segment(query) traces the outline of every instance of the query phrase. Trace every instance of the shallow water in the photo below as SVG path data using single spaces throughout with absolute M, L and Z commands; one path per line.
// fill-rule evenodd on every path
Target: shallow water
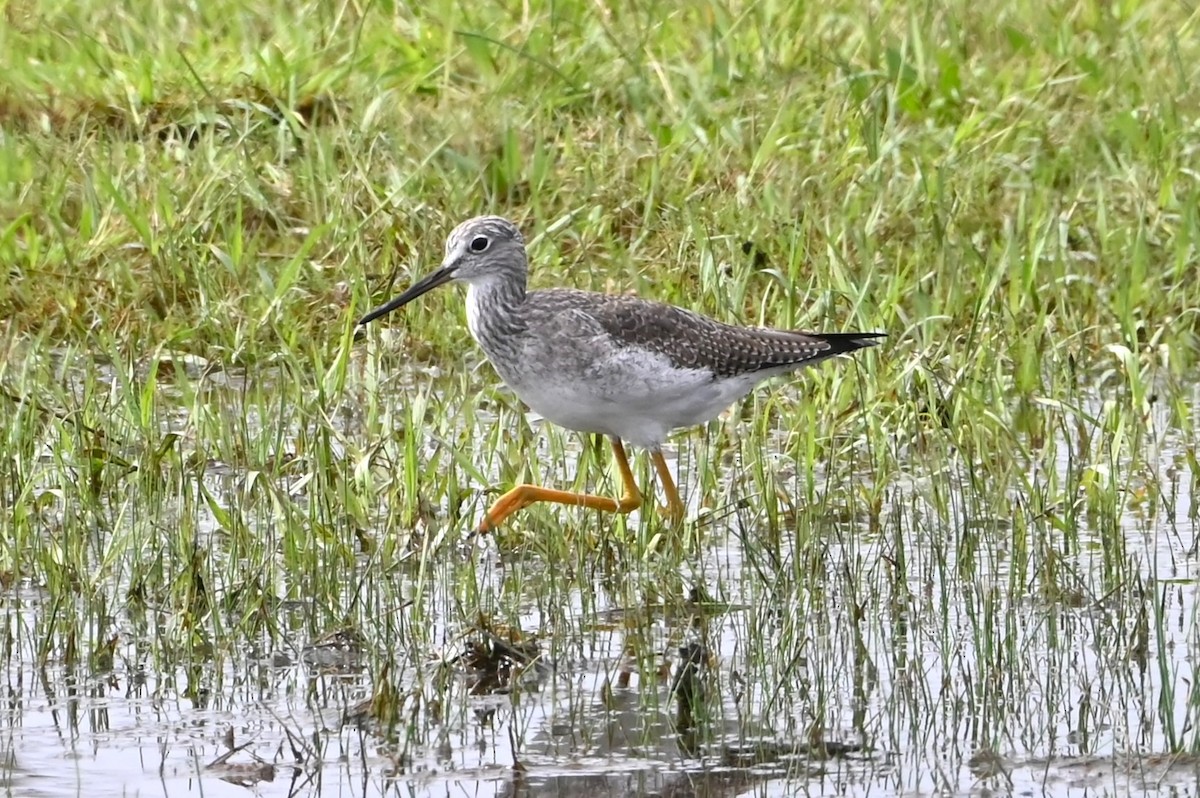
M 1178 471 L 1188 445 L 1155 418 L 1154 467 L 1126 480 L 1163 485 L 1153 508 L 1129 502 L 1114 531 L 1100 519 L 1068 545 L 1030 497 L 1020 497 L 1012 517 L 989 510 L 997 494 L 1012 497 L 1012 487 L 972 487 L 963 463 L 897 480 L 877 520 L 862 512 L 802 511 L 789 534 L 773 537 L 752 504 L 712 517 L 682 572 L 664 575 L 650 559 L 627 556 L 613 573 L 587 559 L 551 564 L 533 553 L 498 552 L 494 540 L 411 552 L 424 565 L 393 572 L 409 582 L 365 598 L 368 607 L 404 593 L 420 603 L 420 613 L 397 602 L 359 616 L 364 637 L 320 638 L 309 631 L 320 611 L 305 600 L 305 575 L 283 573 L 277 619 L 258 638 L 239 641 L 234 654 L 169 658 L 156 649 L 156 638 L 177 623 L 172 607 L 133 611 L 126 583 L 96 592 L 117 597 L 111 606 L 62 606 L 36 585 L 18 581 L 0 593 L 6 623 L 0 641 L 4 698 L 0 711 L 0 783 L 10 795 L 596 795 L 844 795 L 1051 794 L 1056 795 L 1197 794 L 1200 764 L 1196 751 L 1197 535 L 1190 484 Z M 535 636 L 537 658 L 497 689 L 486 689 L 464 661 L 476 611 Z M 401 689 L 398 724 L 381 728 L 364 709 L 379 689 L 380 662 Z M 673 686 L 690 645 L 700 652 L 689 719 Z M 217 559 L 228 557 L 216 518 L 201 504 L 191 508 Z M 1075 442 L 1058 440 L 1055 478 L 1066 482 L 1079 467 Z M 686 486 L 704 440 L 681 438 L 676 465 Z M 206 477 L 214 494 L 229 496 L 239 489 L 219 462 Z M 364 581 L 346 591 L 370 591 L 371 558 L 359 557 Z M 570 507 L 539 516 L 577 524 Z M 1017 546 L 1036 550 L 1014 570 Z M 695 588 L 712 602 L 686 601 Z M 112 639 L 111 656 L 94 655 Z M 950 491 L 947 511 L 935 499 Z M 1098 399 L 1086 412 L 1103 415 Z

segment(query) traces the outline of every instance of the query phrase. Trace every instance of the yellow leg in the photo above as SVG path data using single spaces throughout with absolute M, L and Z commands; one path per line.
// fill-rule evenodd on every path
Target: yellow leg
M 680 498 L 672 476 L 660 450 L 655 449 L 650 455 L 662 486 L 667 501 L 666 505 L 659 506 L 660 511 L 670 523 L 677 524 L 683 520 L 686 509 Z
M 610 438 L 623 484 L 623 494 L 620 499 L 553 489 L 529 484 L 518 485 L 505 493 L 492 505 L 477 528 L 477 532 L 485 533 L 494 529 L 511 514 L 534 503 L 547 502 L 581 506 L 606 512 L 627 513 L 641 506 L 642 496 L 635 482 L 623 444 L 618 438 Z

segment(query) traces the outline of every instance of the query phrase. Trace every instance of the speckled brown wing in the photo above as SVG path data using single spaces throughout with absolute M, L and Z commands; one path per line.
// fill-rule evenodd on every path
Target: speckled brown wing
M 731 326 L 675 306 L 624 296 L 600 295 L 566 289 L 538 292 L 540 306 L 585 310 L 615 341 L 662 354 L 677 368 L 708 369 L 718 379 L 760 372 L 794 368 L 876 344 L 882 333 L 844 333 L 824 334 Z

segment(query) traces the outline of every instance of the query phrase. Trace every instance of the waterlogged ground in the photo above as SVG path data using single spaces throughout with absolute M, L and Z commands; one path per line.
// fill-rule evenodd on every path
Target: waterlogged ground
M 937 424 L 892 439 L 892 456 L 912 462 L 873 509 L 849 483 L 863 479 L 862 418 L 846 420 L 844 458 L 815 471 L 815 502 L 789 502 L 809 491 L 781 451 L 790 433 L 777 419 L 763 445 L 740 440 L 737 417 L 678 440 L 677 466 L 696 519 L 687 533 L 671 533 L 634 515 L 627 524 L 564 508 L 528 512 L 498 539 L 464 540 L 464 529 L 486 498 L 463 490 L 460 512 L 433 502 L 400 541 L 385 499 L 375 512 L 376 528 L 330 527 L 299 536 L 287 525 L 320 515 L 303 468 L 276 480 L 272 501 L 292 500 L 300 515 L 254 509 L 253 481 L 269 479 L 214 459 L 191 489 L 205 500 L 175 502 L 134 492 L 104 500 L 111 528 L 97 524 L 85 546 L 105 568 L 71 575 L 86 585 L 70 603 L 28 578 L 5 582 L 0 781 L 10 795 L 756 795 L 1197 794 L 1195 662 L 1197 658 L 1197 497 L 1188 452 L 1162 402 L 1146 405 L 1135 468 L 1101 434 L 1112 405 L 1099 390 L 1080 392 L 1075 410 L 1047 400 L 1027 411 L 1052 415 L 1058 433 L 1039 442 L 1027 436 L 1028 465 L 1007 484 L 984 484 L 964 452 L 935 457 Z M 272 418 L 242 377 L 223 375 L 197 408 L 245 420 L 252 436 L 284 434 L 284 450 L 298 451 L 307 435 L 288 413 Z M 541 427 L 524 440 L 561 468 L 560 483 L 582 464 L 603 487 L 611 481 L 577 439 Z M 344 470 L 369 469 L 387 481 L 386 450 L 415 443 L 419 460 L 437 459 L 435 441 L 462 420 L 433 429 L 411 428 L 365 457 L 343 452 Z M 63 546 L 64 492 L 51 489 L 60 461 L 42 456 L 44 547 Z M 524 423 L 502 394 L 488 394 L 475 421 L 484 429 Z M 385 381 L 384 408 L 412 400 L 416 377 Z M 152 539 L 174 524 L 191 551 L 173 557 Z M 163 408 L 164 430 L 187 428 L 187 408 Z M 541 544 L 550 526 L 571 541 L 565 551 Z M 721 475 L 704 500 L 694 490 L 714 468 Z M 367 433 L 349 422 L 334 429 L 348 441 Z M 798 398 L 803 384 L 783 382 L 774 394 Z M 760 484 L 772 485 L 785 506 L 765 500 Z M 159 570 L 137 560 L 139 551 L 163 561 Z M 749 475 L 765 461 L 769 483 Z M 145 584 L 152 573 L 173 584 Z
M 1200 781 L 1200 698 L 1196 691 L 1200 385 L 1200 177 L 1200 42 L 1195 4 L 1170 0 L 1013 3 L 1006 0 L 626 3 L 574 0 L 371 2 L 11 0 L 0 28 L 0 795 L 139 795 L 1196 795 Z M 616 519 L 566 507 L 530 507 L 487 540 L 464 540 L 497 490 L 521 481 L 614 491 L 607 448 L 532 422 L 483 361 L 464 324 L 461 292 L 446 287 L 359 332 L 352 320 L 437 265 L 447 231 L 479 212 L 517 220 L 529 245 L 533 285 L 636 293 L 744 324 L 887 332 L 885 345 L 772 384 L 720 420 L 671 442 L 691 523 L 666 529 L 651 512 Z

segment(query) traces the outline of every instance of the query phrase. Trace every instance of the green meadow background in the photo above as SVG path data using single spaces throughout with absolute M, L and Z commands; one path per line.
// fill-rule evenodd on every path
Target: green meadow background
M 883 791 L 1045 779 L 1053 763 L 1182 756 L 1196 749 L 1197 360 L 1200 355 L 1200 14 L 1190 2 L 848 2 L 231 2 L 0 0 L 0 598 L 10 617 L 0 653 L 12 689 L 2 731 L 22 761 L 36 717 L 83 680 L 113 718 L 168 700 L 176 729 L 205 712 L 204 763 L 223 752 L 222 722 L 258 738 L 261 758 L 295 736 L 303 771 L 347 779 L 329 745 L 367 723 L 360 778 L 456 763 L 476 733 L 463 671 L 494 669 L 509 644 L 531 644 L 587 710 L 567 723 L 584 730 L 620 668 L 632 667 L 637 740 L 699 732 L 683 752 L 621 747 L 611 771 L 703 773 L 767 735 L 791 755 L 849 745 L 848 781 Z M 446 233 L 480 212 L 511 217 L 530 241 L 531 283 L 639 293 L 738 323 L 807 329 L 887 331 L 883 347 L 765 386 L 723 418 L 671 444 L 690 521 L 670 529 L 650 513 L 615 519 L 561 505 L 529 508 L 487 541 L 462 543 L 495 491 L 522 480 L 611 493 L 619 487 L 602 446 L 534 421 L 491 371 L 467 333 L 459 289 L 441 289 L 362 333 L 353 320 L 438 265 Z M 525 755 L 547 780 L 595 743 L 531 754 L 552 689 L 510 699 L 493 728 L 505 768 Z M 704 648 L 705 710 L 662 729 L 679 694 L 652 674 L 684 670 L 686 642 Z M 755 756 L 763 787 L 825 783 L 789 758 Z M 330 673 L 329 648 L 352 653 L 335 691 L 311 687 Z M 115 744 L 95 744 L 78 768 L 81 781 Z M 483 647 L 488 656 L 455 659 L 452 646 Z M 106 732 L 74 717 L 73 738 Z M 247 693 L 245 675 L 277 686 Z

